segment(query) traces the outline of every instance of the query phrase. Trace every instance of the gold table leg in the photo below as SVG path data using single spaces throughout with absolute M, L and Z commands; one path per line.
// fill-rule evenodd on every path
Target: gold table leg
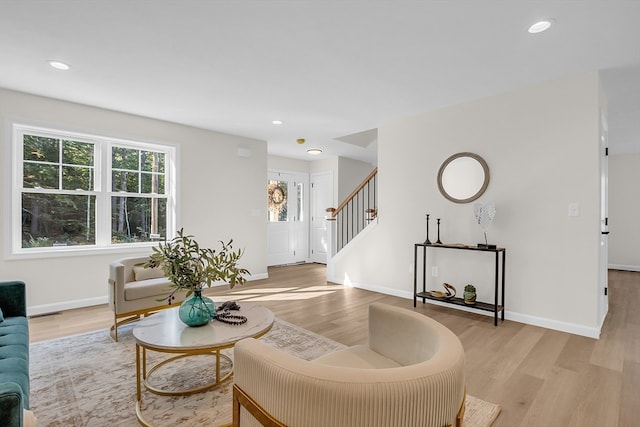
M 142 415 L 142 389 L 141 384 L 146 378 L 146 349 L 137 344 L 136 345 L 136 418 L 140 424 L 146 427 L 153 427 L 145 421 Z
M 153 365 L 147 372 L 147 349 L 136 343 L 136 416 L 140 424 L 146 427 L 152 427 L 152 425 L 145 421 L 142 412 L 142 385 L 147 390 L 157 395 L 170 396 L 181 396 L 193 394 L 209 390 L 219 385 L 229 379 L 233 374 L 233 361 L 229 356 L 222 354 L 220 349 L 210 352 L 196 352 L 180 354 L 161 361 Z M 159 389 L 150 384 L 148 380 L 153 372 L 168 363 L 186 357 L 196 355 L 214 355 L 216 359 L 215 366 L 216 374 L 215 381 L 209 383 L 202 386 L 184 390 L 167 390 Z M 221 371 L 221 358 L 226 359 L 231 365 L 229 371 L 223 377 Z

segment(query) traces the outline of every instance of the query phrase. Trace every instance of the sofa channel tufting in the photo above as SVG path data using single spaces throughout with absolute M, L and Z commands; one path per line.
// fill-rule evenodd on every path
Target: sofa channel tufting
M 29 409 L 29 396 L 30 392 L 29 375 L 29 339 L 28 320 L 26 314 L 26 292 L 25 283 L 20 281 L 5 281 L 0 283 L 0 308 L 2 312 L 0 324 L 0 427 L 23 427 L 24 409 Z
M 312 361 L 300 359 L 259 340 L 245 339 L 237 343 L 234 352 L 233 426 L 308 427 L 427 427 L 462 426 L 465 397 L 465 360 L 463 347 L 457 336 L 443 325 L 424 315 L 402 308 L 380 303 L 374 303 L 369 306 L 369 339 L 367 344 L 353 346 L 332 352 Z

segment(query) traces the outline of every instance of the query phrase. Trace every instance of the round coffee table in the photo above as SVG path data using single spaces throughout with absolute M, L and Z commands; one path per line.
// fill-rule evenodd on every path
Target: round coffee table
M 267 333 L 273 325 L 274 315 L 269 309 L 255 304 L 240 302 L 240 310 L 231 313 L 246 316 L 247 322 L 241 325 L 232 325 L 214 320 L 203 326 L 190 327 L 181 322 L 178 317 L 178 307 L 163 310 L 138 322 L 132 331 L 136 344 L 136 390 L 137 394 L 136 415 L 141 424 L 149 426 L 142 416 L 142 386 L 153 393 L 163 395 L 186 395 L 204 391 L 213 388 L 228 379 L 233 373 L 231 368 L 226 375 L 221 376 L 220 362 L 222 357 L 232 363 L 228 356 L 221 354 L 221 350 L 231 348 L 240 340 L 251 337 L 257 338 Z M 196 355 L 208 355 L 215 355 L 216 375 L 215 381 L 202 386 L 184 390 L 167 390 L 154 387 L 148 381 L 152 373 L 162 366 L 181 358 Z M 147 350 L 175 355 L 159 362 L 147 369 Z

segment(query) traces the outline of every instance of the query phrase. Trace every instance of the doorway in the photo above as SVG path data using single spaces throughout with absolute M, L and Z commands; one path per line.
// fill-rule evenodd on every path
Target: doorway
M 308 256 L 308 223 L 306 209 L 308 197 L 307 193 L 308 179 L 306 174 L 300 174 L 281 172 L 269 172 L 267 185 L 268 201 L 268 237 L 267 266 L 290 264 L 307 261 Z
M 599 258 L 599 285 L 598 289 L 599 297 L 598 312 L 599 322 L 601 325 L 608 311 L 608 236 L 609 232 L 608 227 L 608 126 L 606 117 L 604 111 L 601 111 L 600 130 L 600 235 Z

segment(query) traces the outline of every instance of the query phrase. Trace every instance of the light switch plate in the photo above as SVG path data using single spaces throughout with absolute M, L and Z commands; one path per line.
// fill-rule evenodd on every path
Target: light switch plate
M 579 203 L 575 202 L 571 202 L 568 206 L 568 216 L 571 217 L 578 217 L 579 215 Z

